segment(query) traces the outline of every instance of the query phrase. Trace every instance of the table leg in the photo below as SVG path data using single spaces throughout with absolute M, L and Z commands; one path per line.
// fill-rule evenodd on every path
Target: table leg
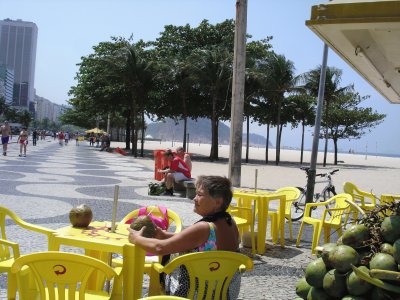
M 284 197 L 280 199 L 279 212 L 280 219 L 279 219 L 280 237 L 281 247 L 284 248 L 285 241 L 284 237 L 285 229 L 284 230 L 285 224 L 285 213 L 286 197 Z
M 123 299 L 132 300 L 141 298 L 142 294 L 143 280 L 144 267 L 145 259 L 145 252 L 143 249 L 132 244 L 127 244 L 123 246 L 123 277 Z
M 258 209 L 258 223 L 257 244 L 257 253 L 263 255 L 265 252 L 266 230 L 267 232 L 267 221 L 268 215 L 267 215 L 269 203 L 262 197 L 256 199 L 256 205 Z

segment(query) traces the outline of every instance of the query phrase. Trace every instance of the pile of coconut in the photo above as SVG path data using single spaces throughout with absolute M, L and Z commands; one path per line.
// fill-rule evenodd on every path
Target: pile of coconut
M 388 299 L 400 299 L 400 202 L 381 206 L 367 213 L 355 224 L 351 225 L 335 243 L 328 243 L 318 249 L 318 258 L 308 264 L 305 270 L 305 276 L 297 282 L 296 289 L 297 299 L 318 300 L 330 299 L 355 300 L 369 299 L 373 300 Z

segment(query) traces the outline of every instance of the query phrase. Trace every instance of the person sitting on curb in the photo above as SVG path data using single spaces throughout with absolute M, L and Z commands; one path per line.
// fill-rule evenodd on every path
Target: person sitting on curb
M 191 179 L 191 173 L 189 168 L 183 160 L 179 156 L 174 156 L 173 152 L 168 148 L 163 155 L 166 156 L 170 163 L 170 167 L 162 170 L 160 168 L 157 172 L 165 174 L 165 184 L 166 188 L 165 192 L 160 195 L 173 196 L 173 187 L 174 181 L 177 182 Z
M 176 148 L 176 156 L 177 156 L 183 160 L 185 162 L 189 169 L 189 171 L 192 171 L 192 163 L 190 155 L 187 153 L 185 153 L 184 147 L 180 146 Z

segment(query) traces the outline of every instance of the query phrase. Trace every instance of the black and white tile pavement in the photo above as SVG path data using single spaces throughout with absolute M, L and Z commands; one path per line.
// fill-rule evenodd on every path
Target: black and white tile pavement
M 28 145 L 27 157 L 19 157 L 18 144 L 10 144 L 8 154 L 0 159 L 0 204 L 12 210 L 26 221 L 53 229 L 69 225 L 68 215 L 71 208 L 83 202 L 92 208 L 95 220 L 110 220 L 111 216 L 115 185 L 120 185 L 117 215 L 117 220 L 122 218 L 128 212 L 144 205 L 164 205 L 177 212 L 181 217 L 185 226 L 194 223 L 198 218 L 192 211 L 192 201 L 185 198 L 147 196 L 147 186 L 154 173 L 142 165 L 139 159 L 112 153 L 102 152 L 84 142 L 77 146 L 73 142 L 66 146 L 60 146 L 54 139 L 38 140 L 37 146 Z M 267 236 L 267 249 L 265 255 L 258 255 L 254 258 L 255 266 L 254 270 L 245 274 L 242 279 L 240 299 L 295 299 L 295 282 L 302 276 L 304 268 L 311 259 L 310 248 L 311 232 L 306 229 L 301 248 L 296 248 L 293 242 L 286 240 L 287 246 L 283 249 L 270 243 Z M 26 231 L 10 222 L 7 226 L 8 238 L 20 244 L 21 254 L 37 251 L 45 251 L 47 247 L 47 239 L 39 234 Z M 6 277 L 3 273 L 0 277 L 0 299 L 6 299 Z M 299 224 L 294 223 L 294 232 L 296 235 Z M 250 252 L 246 249 L 241 249 L 245 254 Z

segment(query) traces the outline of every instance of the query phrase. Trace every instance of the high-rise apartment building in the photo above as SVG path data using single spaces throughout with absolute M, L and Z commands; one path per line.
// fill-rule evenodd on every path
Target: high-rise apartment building
M 37 43 L 38 29 L 35 23 L 18 20 L 4 19 L 6 20 L 0 21 L 0 64 L 5 65 L 8 69 L 12 69 L 14 72 L 14 88 L 12 105 L 20 109 L 24 109 L 28 110 L 33 107 L 34 95 L 34 81 Z
M 5 103 L 11 105 L 12 105 L 13 98 L 14 80 L 14 74 L 13 70 L 10 69 L 5 66 L 0 64 L 0 97 L 4 97 Z

